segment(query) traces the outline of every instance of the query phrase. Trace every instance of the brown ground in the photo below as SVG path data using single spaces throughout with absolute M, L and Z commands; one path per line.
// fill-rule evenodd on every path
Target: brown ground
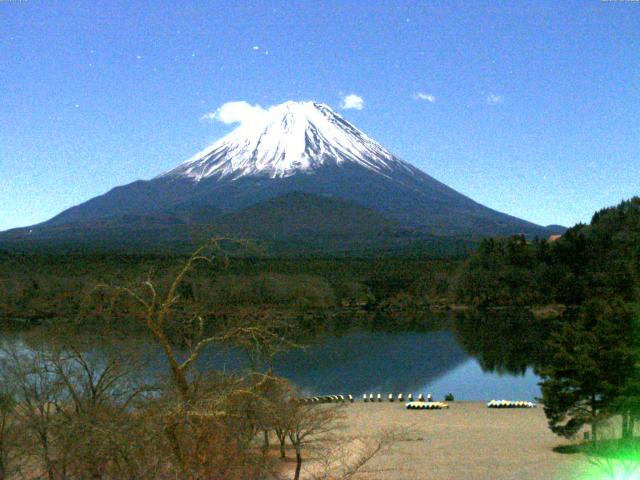
M 448 410 L 422 411 L 406 410 L 403 403 L 366 403 L 358 402 L 345 407 L 345 428 L 339 434 L 348 436 L 371 435 L 389 428 L 411 429 L 407 439 L 397 443 L 393 450 L 376 457 L 367 468 L 367 472 L 356 477 L 371 479 L 453 480 L 457 479 L 484 480 L 516 479 L 521 480 L 573 480 L 584 477 L 585 461 L 581 455 L 560 454 L 553 451 L 554 447 L 569 443 L 550 432 L 542 408 L 530 409 L 488 409 L 484 403 L 472 402 L 452 402 Z

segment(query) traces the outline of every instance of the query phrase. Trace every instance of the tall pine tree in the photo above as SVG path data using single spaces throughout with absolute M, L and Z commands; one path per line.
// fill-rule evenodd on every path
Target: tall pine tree
M 572 321 L 563 321 L 558 331 L 553 334 L 548 346 L 550 355 L 547 364 L 540 373 L 543 380 L 541 384 L 545 412 L 552 432 L 571 438 L 586 424 L 592 425 L 593 437 L 597 441 L 597 425 L 601 419 L 620 412 L 621 406 L 637 403 L 631 396 L 631 381 L 636 373 L 637 352 L 633 313 L 619 298 L 610 300 L 594 299 L 583 304 Z

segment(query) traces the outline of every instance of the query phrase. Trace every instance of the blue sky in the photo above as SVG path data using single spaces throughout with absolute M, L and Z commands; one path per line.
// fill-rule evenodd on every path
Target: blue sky
M 586 222 L 595 210 L 640 193 L 640 3 L 631 1 L 594 1 L 477 2 L 437 1 L 229 2 L 0 0 L 0 230 L 44 221 L 60 211 L 124 183 L 153 176 L 180 163 L 230 130 L 232 126 L 201 119 L 228 101 L 244 101 L 266 107 L 288 100 L 317 100 L 339 108 L 348 94 L 361 98 L 340 113 L 394 153 L 461 192 L 490 207 L 542 224 Z

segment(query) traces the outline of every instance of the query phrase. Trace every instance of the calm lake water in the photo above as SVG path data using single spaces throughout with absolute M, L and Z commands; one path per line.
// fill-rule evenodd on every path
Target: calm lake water
M 353 332 L 337 338 L 328 338 L 323 343 L 309 347 L 305 352 L 291 352 L 277 361 L 275 367 L 277 372 L 293 381 L 309 394 L 349 393 L 360 396 L 364 393 L 425 393 L 431 393 L 435 399 L 451 393 L 459 400 L 520 399 L 532 400 L 540 394 L 537 377 L 529 367 L 524 373 L 492 372 L 483 369 L 477 359 L 465 352 L 451 331 L 432 332 Z
M 436 400 L 451 392 L 457 400 L 475 400 L 506 399 L 533 400 L 540 395 L 539 380 L 529 363 L 530 353 L 526 350 L 537 344 L 535 332 L 520 330 L 521 326 L 494 319 L 498 326 L 476 322 L 474 318 L 471 322 L 455 323 L 448 328 L 434 331 L 370 331 L 352 328 L 338 335 L 323 335 L 301 350 L 293 350 L 279 355 L 274 362 L 275 372 L 293 381 L 306 395 L 337 394 L 350 394 L 361 397 L 363 393 L 414 393 L 431 393 Z M 206 352 L 198 363 L 198 368 L 234 371 L 248 367 L 247 357 L 242 351 L 230 349 L 221 351 L 217 348 L 215 352 Z M 146 368 L 151 375 L 164 371 L 163 363 L 159 353 L 143 340 L 128 339 L 135 349 L 147 350 Z M 18 333 L 4 333 L 3 341 L 25 346 L 23 334 Z

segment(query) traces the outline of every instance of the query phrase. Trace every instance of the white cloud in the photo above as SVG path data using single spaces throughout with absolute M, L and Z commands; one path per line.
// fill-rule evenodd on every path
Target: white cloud
M 259 50 L 260 47 L 256 45 L 257 46 L 253 46 L 252 49 L 252 50 L 256 51 Z
M 495 105 L 499 104 L 503 102 L 503 96 L 495 94 L 489 94 L 486 99 L 487 104 L 491 105 Z
M 350 94 L 343 97 L 340 107 L 343 109 L 351 109 L 362 110 L 364 106 L 364 100 L 359 96 L 355 94 Z
M 252 105 L 244 101 L 238 101 L 234 102 L 227 102 L 220 107 L 214 112 L 205 113 L 200 120 L 219 121 L 226 124 L 231 124 L 238 123 L 243 125 L 253 123 L 260 119 L 260 118 L 268 112 L 259 105 Z
M 432 94 L 428 94 L 419 92 L 420 93 L 415 94 L 414 98 L 420 100 L 424 100 L 433 103 L 436 101 L 436 97 Z

